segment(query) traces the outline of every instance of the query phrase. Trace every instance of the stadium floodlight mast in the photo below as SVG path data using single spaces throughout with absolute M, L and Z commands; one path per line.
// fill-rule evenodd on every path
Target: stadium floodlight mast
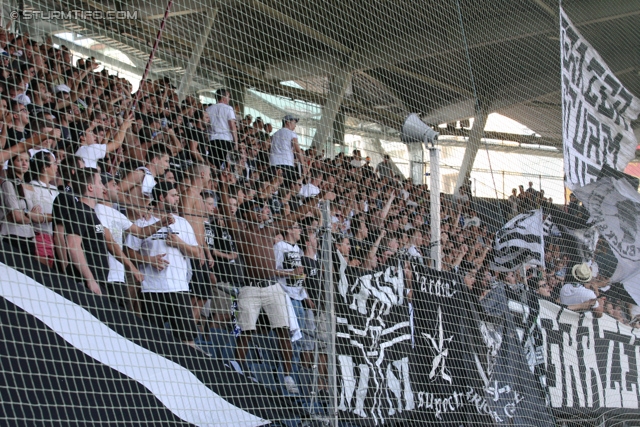
M 410 172 L 414 184 L 423 184 L 424 174 L 424 145 L 429 149 L 430 157 L 430 227 L 431 231 L 430 242 L 431 258 L 433 262 L 432 267 L 438 270 L 442 269 L 442 263 L 440 245 L 441 224 L 440 209 L 440 195 L 441 191 L 439 161 L 438 133 L 421 120 L 418 114 L 412 113 L 406 118 L 402 128 L 401 137 L 402 142 L 407 144 L 411 158 Z

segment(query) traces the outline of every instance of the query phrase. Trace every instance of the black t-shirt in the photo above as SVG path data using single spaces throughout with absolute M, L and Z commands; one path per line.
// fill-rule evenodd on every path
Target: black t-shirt
M 103 283 L 107 281 L 109 271 L 108 256 L 104 228 L 94 210 L 82 202 L 76 197 L 68 193 L 60 193 L 54 201 L 53 208 L 53 225 L 62 224 L 66 235 L 74 234 L 82 237 L 82 247 L 84 251 L 87 263 L 95 279 L 99 283 Z M 81 273 L 73 265 L 72 270 L 73 275 L 78 279 L 83 279 Z
M 210 249 L 214 249 L 218 251 L 226 253 L 237 252 L 237 249 L 232 235 L 226 227 L 222 227 L 213 222 L 210 221 L 205 223 L 205 240 Z M 216 261 L 228 262 L 229 260 L 222 258 L 214 257 Z
M 350 239 L 351 250 L 350 251 L 350 256 L 355 259 L 359 260 L 361 263 L 365 261 L 371 248 L 371 242 L 366 239 L 360 241 L 354 238 Z
M 317 260 L 306 256 L 301 257 L 301 263 L 304 269 L 304 273 L 306 277 L 304 286 L 310 298 L 314 303 L 317 309 L 320 308 L 320 296 L 322 292 L 320 278 L 320 265 Z
M 54 200 L 52 209 L 53 223 L 54 226 L 61 224 L 63 224 L 65 217 L 64 215 L 71 209 L 75 209 L 75 206 L 79 203 L 81 203 L 78 198 L 74 195 L 69 186 L 64 186 L 66 187 L 59 188 L 60 192 Z
M 9 128 L 7 132 L 8 147 L 12 147 L 18 144 L 20 141 L 28 139 L 31 137 L 31 132 L 25 128 L 24 131 L 18 131 L 13 128 Z
M 215 250 L 225 253 L 239 253 L 232 235 L 226 227 L 219 226 L 214 221 L 204 222 L 205 228 L 205 242 L 211 250 Z M 244 282 L 244 269 L 241 261 L 239 257 L 233 260 L 215 256 L 213 253 L 215 263 L 213 269 L 216 276 L 219 281 L 228 283 L 239 284 Z

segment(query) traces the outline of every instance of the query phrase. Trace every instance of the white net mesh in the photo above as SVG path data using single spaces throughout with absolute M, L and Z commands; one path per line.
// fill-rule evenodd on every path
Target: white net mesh
M 637 425 L 640 387 L 638 236 L 640 211 L 634 129 L 640 106 L 638 3 L 620 0 L 558 3 L 547 0 L 419 2 L 243 1 L 96 2 L 88 1 L 14 1 L 3 4 L 0 37 L 0 156 L 5 165 L 1 177 L 0 317 L 2 321 L 0 419 L 4 425 L 94 424 L 99 425 L 295 426 L 424 425 L 463 426 Z

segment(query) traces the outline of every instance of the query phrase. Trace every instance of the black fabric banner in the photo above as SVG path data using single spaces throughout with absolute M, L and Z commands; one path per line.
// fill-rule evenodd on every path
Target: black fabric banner
M 152 327 L 129 312 L 115 308 L 107 297 L 98 296 L 64 276 L 57 274 L 33 259 L 14 254 L 6 242 L 0 242 L 0 291 L 0 319 L 2 330 L 0 353 L 2 386 L 0 409 L 5 420 L 8 413 L 13 415 L 15 420 L 28 419 L 38 426 L 38 421 L 59 420 L 61 424 L 124 422 L 139 425 L 189 425 L 188 418 L 193 425 L 212 426 L 234 419 L 237 425 L 252 426 L 264 425 L 273 420 L 307 419 L 308 415 L 293 402 L 238 374 L 222 362 L 175 340 L 169 332 Z
M 481 379 L 473 363 L 472 350 L 476 346 L 472 339 L 478 336 L 477 325 L 472 316 L 473 306 L 471 296 L 465 289 L 462 277 L 453 273 L 441 272 L 415 265 L 413 271 L 413 301 L 415 317 L 415 347 L 412 352 L 410 368 L 413 392 L 416 396 L 416 408 L 412 418 L 435 425 L 451 426 L 470 425 L 489 425 L 497 415 L 485 398 Z
M 625 325 L 606 315 L 599 319 L 594 318 L 590 313 L 580 314 L 562 308 L 554 304 L 540 300 L 539 322 L 541 326 L 543 363 L 548 389 L 550 405 L 556 413 L 568 416 L 577 416 L 595 418 L 605 413 L 609 415 L 631 413 L 637 414 L 640 398 L 640 332 Z
M 499 283 L 478 303 L 481 308 L 474 313 L 478 321 L 485 351 L 474 354 L 477 368 L 484 383 L 484 392 L 495 424 L 511 424 L 520 426 L 555 427 L 555 420 L 550 410 L 546 405 L 543 386 L 537 381 L 527 359 L 526 350 L 532 348 L 535 355 L 537 345 L 524 341 L 525 331 L 529 332 L 531 323 L 535 321 L 535 316 L 525 316 L 531 310 L 518 310 L 517 307 L 529 307 L 528 292 L 522 287 L 508 290 L 503 283 Z M 508 295 L 516 298 L 510 300 Z M 521 332 L 517 331 L 520 326 Z

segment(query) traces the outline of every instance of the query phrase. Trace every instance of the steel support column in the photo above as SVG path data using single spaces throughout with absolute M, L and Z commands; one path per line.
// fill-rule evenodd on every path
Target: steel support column
M 208 17 L 204 31 L 200 38 L 196 44 L 196 48 L 191 55 L 186 70 L 186 72 L 181 80 L 178 90 L 178 96 L 180 101 L 184 100 L 191 84 L 194 75 L 198 66 L 214 22 L 218 12 L 218 8 L 214 8 L 211 12 L 208 13 Z
M 334 140 L 332 136 L 334 122 L 341 106 L 347 88 L 351 81 L 352 73 L 343 68 L 339 68 L 336 73 L 331 75 L 329 79 L 329 91 L 324 105 L 322 111 L 322 115 L 311 145 L 319 151 L 325 150 L 325 155 L 331 157 L 334 155 Z
M 457 179 L 456 183 L 455 194 L 459 194 L 459 189 L 466 181 L 469 177 L 477 154 L 479 149 L 484 132 L 484 128 L 486 124 L 488 113 L 486 109 L 477 110 L 474 120 L 473 127 L 470 133 L 463 159 Z

